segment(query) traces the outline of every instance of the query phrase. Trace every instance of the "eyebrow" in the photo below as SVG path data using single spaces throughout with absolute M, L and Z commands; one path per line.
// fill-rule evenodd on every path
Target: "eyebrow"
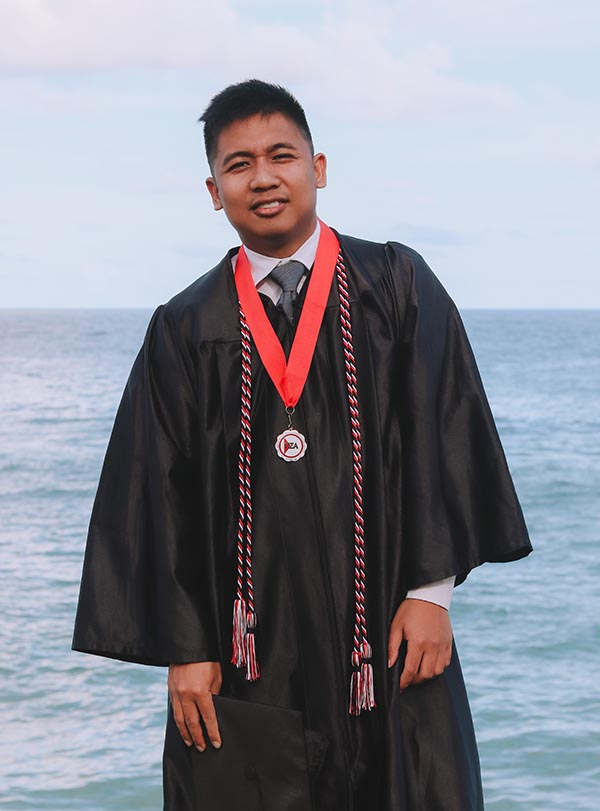
M 223 159 L 222 164 L 223 166 L 240 157 L 249 158 L 255 157 L 253 152 L 246 150 L 240 150 L 227 154 Z M 298 152 L 298 147 L 291 143 L 283 142 L 279 142 L 268 147 L 266 151 L 268 153 L 272 153 L 280 149 L 290 149 Z

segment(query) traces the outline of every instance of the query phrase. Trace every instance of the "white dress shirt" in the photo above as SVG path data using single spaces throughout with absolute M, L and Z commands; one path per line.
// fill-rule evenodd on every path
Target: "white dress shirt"
M 276 304 L 282 292 L 281 287 L 269 275 L 276 265 L 283 261 L 290 259 L 302 262 L 308 269 L 312 267 L 315 259 L 320 233 L 320 225 L 317 221 L 316 228 L 312 234 L 290 257 L 278 258 L 269 257 L 259 254 L 245 246 L 245 251 L 249 261 L 252 277 L 258 292 L 265 294 Z M 455 582 L 455 575 L 442 580 L 433 582 L 408 591 L 406 597 L 434 603 L 449 610 Z M 304 274 L 296 290 L 300 291 L 308 275 Z M 237 253 L 232 259 L 232 264 L 234 271 L 237 262 Z

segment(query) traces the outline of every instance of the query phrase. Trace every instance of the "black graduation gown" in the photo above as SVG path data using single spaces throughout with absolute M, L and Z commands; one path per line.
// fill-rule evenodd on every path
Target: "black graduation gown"
M 311 780 L 312 807 L 321 811 L 469 811 L 483 808 L 478 757 L 457 651 L 442 677 L 398 694 L 400 664 L 387 670 L 387 636 L 392 617 L 408 589 L 455 575 L 459 585 L 472 568 L 486 561 L 509 561 L 529 554 L 531 546 L 506 461 L 460 316 L 442 285 L 417 253 L 397 243 L 377 244 L 340 236 L 348 277 L 362 425 L 368 624 L 374 659 L 376 709 L 351 718 L 348 711 L 354 605 L 353 572 L 352 451 L 336 282 L 332 285 L 313 360 L 293 422 L 306 435 L 309 450 L 303 460 L 290 464 L 276 457 L 274 440 L 287 424 L 282 404 L 253 347 L 252 459 L 254 531 L 253 564 L 260 680 L 251 684 L 231 664 L 231 621 L 235 589 L 238 494 L 237 465 L 240 431 L 240 337 L 237 296 L 229 256 L 154 313 L 119 406 L 91 518 L 73 645 L 78 650 L 153 665 L 211 660 L 223 663 L 223 695 L 302 711 L 305 726 L 328 739 L 325 762 L 318 777 Z M 187 811 L 194 807 L 192 782 L 177 751 L 177 736 L 168 734 L 165 755 L 165 808 Z M 269 318 L 287 351 L 293 334 L 286 318 L 263 296 Z

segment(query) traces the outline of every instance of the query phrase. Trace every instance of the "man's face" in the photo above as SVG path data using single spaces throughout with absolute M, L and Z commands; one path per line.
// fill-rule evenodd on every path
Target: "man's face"
M 316 226 L 316 189 L 326 186 L 326 160 L 323 154 L 311 155 L 310 146 L 301 132 L 291 120 L 278 112 L 268 116 L 258 115 L 234 122 L 222 131 L 218 139 L 216 155 L 212 165 L 213 176 L 207 179 L 206 184 L 216 210 L 224 209 L 225 214 L 245 245 L 261 254 L 277 257 L 288 257 L 310 236 Z

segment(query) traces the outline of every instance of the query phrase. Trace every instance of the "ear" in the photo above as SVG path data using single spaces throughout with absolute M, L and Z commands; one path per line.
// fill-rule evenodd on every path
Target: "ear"
M 324 188 L 327 184 L 327 178 L 326 174 L 327 166 L 327 160 L 324 153 L 316 153 L 313 158 L 313 167 L 315 174 L 317 188 Z
M 211 176 L 206 179 L 205 183 L 212 200 L 213 206 L 216 211 L 223 209 L 223 207 L 216 182 L 212 176 Z

